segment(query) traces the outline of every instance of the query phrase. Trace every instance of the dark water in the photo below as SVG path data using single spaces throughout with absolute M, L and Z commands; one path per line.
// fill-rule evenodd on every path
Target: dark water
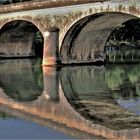
M 49 67 L 41 67 L 41 60 L 33 60 L 24 59 L 22 60 L 0 60 L 0 131 L 0 139 L 76 139 L 80 138 L 89 139 L 140 139 L 140 71 L 140 64 L 128 65 L 117 65 L 95 66 L 88 66 L 66 67 L 61 68 Z

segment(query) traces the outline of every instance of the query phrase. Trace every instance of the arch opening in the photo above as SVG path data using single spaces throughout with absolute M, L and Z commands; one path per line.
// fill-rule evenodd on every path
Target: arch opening
M 110 35 L 106 43 L 105 48 L 106 61 L 109 62 L 125 62 L 129 63 L 136 62 L 140 62 L 140 19 L 131 19 L 133 20 L 129 20 L 120 25 L 121 26 L 116 27 Z
M 73 25 L 72 26 L 67 33 L 62 43 L 61 49 L 60 54 L 61 52 L 61 59 L 62 63 L 68 64 L 75 63 L 90 63 L 102 61 L 103 63 L 106 59 L 106 51 L 104 51 L 108 39 L 112 33 L 118 26 L 124 24 L 122 23 L 127 23 L 127 21 L 133 21 L 138 20 L 138 17 L 124 13 L 116 12 L 108 12 L 104 13 L 100 13 L 91 15 L 83 18 L 77 22 Z
M 43 47 L 44 41 L 42 33 L 39 30 L 34 24 L 28 21 L 22 20 L 15 20 L 5 24 L 1 29 L 0 32 L 0 58 L 31 58 L 29 57 L 38 58 L 38 57 L 41 58 L 43 57 Z

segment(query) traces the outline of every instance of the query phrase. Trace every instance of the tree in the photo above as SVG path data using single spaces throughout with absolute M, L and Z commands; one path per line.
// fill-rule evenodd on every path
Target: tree
M 30 1 L 32 0 L 0 0 L 0 5 L 5 5 L 9 4 L 22 2 Z

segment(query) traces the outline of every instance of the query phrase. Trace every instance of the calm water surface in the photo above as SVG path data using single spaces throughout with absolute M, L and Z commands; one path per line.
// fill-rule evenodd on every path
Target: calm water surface
M 33 60 L 24 59 L 22 60 L 0 60 L 0 131 L 0 139 L 67 139 L 76 139 L 80 138 L 97 139 L 140 139 L 140 64 L 128 65 L 117 65 L 95 66 L 82 66 L 58 68 L 52 67 L 41 67 L 41 60 Z

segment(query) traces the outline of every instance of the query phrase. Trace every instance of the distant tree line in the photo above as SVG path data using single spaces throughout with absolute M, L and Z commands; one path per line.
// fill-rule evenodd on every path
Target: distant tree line
M 130 20 L 117 27 L 112 33 L 109 38 L 106 44 L 105 48 L 107 61 L 112 62 L 140 62 L 140 20 L 138 19 L 132 19 L 134 20 Z
M 0 5 L 4 5 L 9 4 L 22 2 L 30 1 L 32 0 L 0 0 Z

